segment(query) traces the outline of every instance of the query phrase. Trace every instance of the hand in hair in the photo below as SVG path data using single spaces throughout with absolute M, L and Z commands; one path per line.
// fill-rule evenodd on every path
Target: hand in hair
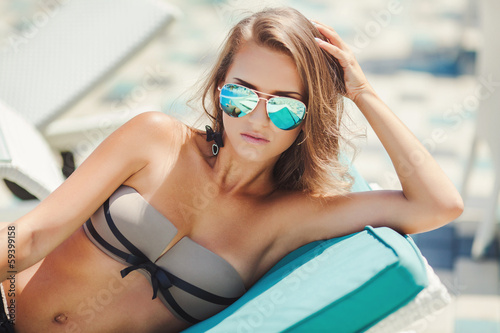
M 373 90 L 366 78 L 352 51 L 333 28 L 317 22 L 313 21 L 313 23 L 321 34 L 326 38 L 326 41 L 318 38 L 315 38 L 321 48 L 332 55 L 338 60 L 344 71 L 344 78 L 346 89 L 346 96 L 355 102 L 356 102 L 357 98 L 362 92 L 367 91 L 373 92 Z
M 363 114 L 389 155 L 399 178 L 402 190 L 387 190 L 352 193 L 343 197 L 332 197 L 329 204 L 317 205 L 320 212 L 316 221 L 306 224 L 310 231 L 301 230 L 305 235 L 316 234 L 313 239 L 321 237 L 331 238 L 351 233 L 367 225 L 389 227 L 403 233 L 419 233 L 437 228 L 456 219 L 463 212 L 463 200 L 454 185 L 431 155 L 404 123 L 400 120 L 380 98 L 368 82 L 352 51 L 333 29 L 323 24 L 316 23 L 315 26 L 324 38 L 318 41 L 319 47 L 330 55 L 336 58 L 344 72 L 344 76 L 346 96 L 354 101 L 359 111 Z M 347 225 L 336 221 L 350 221 Z M 330 223 L 331 216 L 336 216 Z

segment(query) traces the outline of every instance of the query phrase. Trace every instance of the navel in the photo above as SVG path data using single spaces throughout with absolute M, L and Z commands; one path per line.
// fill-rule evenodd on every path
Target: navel
M 62 324 L 66 322 L 68 318 L 64 313 L 61 313 L 54 317 L 54 321 L 58 323 Z

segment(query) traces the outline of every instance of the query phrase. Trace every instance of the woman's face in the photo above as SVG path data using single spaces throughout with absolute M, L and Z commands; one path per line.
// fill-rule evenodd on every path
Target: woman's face
M 235 56 L 224 81 L 220 86 L 229 83 L 234 83 L 268 94 L 294 98 L 305 102 L 303 87 L 295 64 L 291 57 L 258 45 L 253 42 L 246 42 Z M 223 112 L 223 120 L 226 138 L 224 144 L 228 143 L 240 156 L 253 161 L 263 161 L 279 157 L 296 139 L 304 123 L 291 130 L 282 130 L 275 126 L 268 116 L 266 110 L 266 101 L 261 99 L 254 110 L 241 118 L 233 118 Z M 259 97 L 270 98 L 270 96 L 257 93 Z M 254 140 L 252 136 L 264 138 L 264 140 Z

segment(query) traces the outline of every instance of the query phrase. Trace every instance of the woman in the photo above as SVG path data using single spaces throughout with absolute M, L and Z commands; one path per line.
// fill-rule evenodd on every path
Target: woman
M 418 233 L 442 226 L 462 214 L 463 203 L 456 189 L 427 151 L 380 99 L 369 84 L 351 51 L 333 29 L 320 23 L 313 23 L 291 8 L 277 8 L 259 12 L 241 21 L 232 29 L 202 93 L 203 107 L 212 117 L 214 131 L 201 132 L 160 113 L 150 112 L 135 117 L 108 137 L 66 181 L 31 212 L 10 225 L 9 230 L 15 231 L 15 268 L 7 267 L 7 228 L 2 230 L 2 276 L 6 305 L 15 304 L 15 332 L 177 332 L 221 310 L 240 296 L 286 254 L 307 243 L 360 231 L 366 225 L 390 227 L 404 233 Z M 343 95 L 354 101 L 381 140 L 396 168 L 403 190 L 349 193 L 349 176 L 338 159 Z M 15 296 L 9 296 L 10 282 L 10 270 L 15 270 Z

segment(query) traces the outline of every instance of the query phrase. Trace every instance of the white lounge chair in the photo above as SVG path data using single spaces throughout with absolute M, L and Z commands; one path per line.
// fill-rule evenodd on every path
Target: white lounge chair
M 47 21 L 37 29 L 37 34 L 17 36 L 18 41 L 2 51 L 0 58 L 0 102 L 9 107 L 10 111 L 2 107 L 2 131 L 11 131 L 5 136 L 9 141 L 9 151 L 4 151 L 7 161 L 2 162 L 4 178 L 12 180 L 41 200 L 62 180 L 53 174 L 45 180 L 47 168 L 51 169 L 55 165 L 46 159 L 48 148 L 45 141 L 40 140 L 41 133 L 52 147 L 61 150 L 73 150 L 91 132 L 98 130 L 102 139 L 137 113 L 136 112 L 93 115 L 76 119 L 54 120 L 80 99 L 110 73 L 139 51 L 166 26 L 180 16 L 180 10 L 162 1 L 144 0 L 74 0 L 62 3 L 51 13 L 37 13 L 47 15 Z M 87 150 L 92 151 L 100 142 L 93 140 Z M 13 135 L 22 135 L 19 142 L 12 142 Z M 43 153 L 33 147 L 44 146 Z M 39 133 L 27 124 L 37 127 Z M 22 121 L 21 116 L 26 124 L 19 125 Z M 9 162 L 9 153 L 13 159 Z
M 80 99 L 110 73 L 139 51 L 166 26 L 180 16 L 180 10 L 163 1 L 143 0 L 73 0 L 62 3 L 59 8 L 49 15 L 45 24 L 37 29 L 37 33 L 29 36 L 18 35 L 19 40 L 3 51 L 0 57 L 0 99 L 34 125 L 45 135 L 44 128 Z M 78 120 L 75 124 L 84 123 L 83 129 L 74 125 L 70 126 L 77 137 L 83 131 L 88 130 L 89 121 Z M 59 129 L 63 126 L 54 126 L 48 135 L 56 138 L 61 135 Z M 64 128 L 63 135 L 68 138 L 68 130 Z
M 18 185 L 40 200 L 42 200 L 46 197 L 63 182 L 64 178 L 61 171 L 61 166 L 56 157 L 42 136 L 33 125 L 28 123 L 19 115 L 11 110 L 5 105 L 0 103 L 0 179 L 6 179 Z M 32 200 L 26 203 L 11 204 L 0 209 L 0 222 L 12 221 L 25 213 L 34 207 L 38 202 L 37 200 Z

